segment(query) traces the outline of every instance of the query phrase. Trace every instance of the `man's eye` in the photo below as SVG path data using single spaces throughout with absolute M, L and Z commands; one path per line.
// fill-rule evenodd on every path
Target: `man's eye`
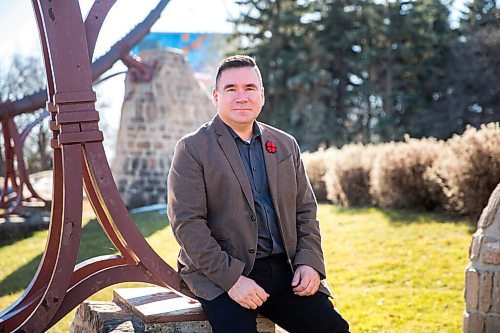
M 232 92 L 237 91 L 233 88 L 230 88 L 226 89 L 226 92 Z

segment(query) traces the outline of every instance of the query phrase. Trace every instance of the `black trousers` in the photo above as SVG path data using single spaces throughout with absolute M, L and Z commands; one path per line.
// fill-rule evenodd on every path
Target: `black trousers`
M 291 285 L 293 275 L 283 256 L 275 256 L 257 260 L 249 277 L 256 281 L 270 296 L 262 306 L 254 310 L 244 308 L 230 298 L 227 293 L 222 294 L 211 301 L 199 298 L 201 304 L 215 333 L 256 333 L 256 318 L 258 313 L 270 319 L 281 327 L 291 333 L 349 333 L 349 325 L 334 308 L 327 295 L 319 292 L 311 296 L 298 296 L 294 294 Z

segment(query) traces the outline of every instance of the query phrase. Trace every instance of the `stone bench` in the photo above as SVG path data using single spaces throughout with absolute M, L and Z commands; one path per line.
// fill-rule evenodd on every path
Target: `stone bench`
M 167 288 L 157 287 L 148 287 L 144 288 L 125 288 L 113 290 L 113 302 L 85 301 L 78 309 L 71 327 L 70 332 L 75 333 L 107 333 L 136 332 L 189 333 L 208 333 L 213 331 L 199 303 L 177 295 Z M 286 333 L 267 318 L 260 316 L 257 319 L 257 328 L 259 333 Z

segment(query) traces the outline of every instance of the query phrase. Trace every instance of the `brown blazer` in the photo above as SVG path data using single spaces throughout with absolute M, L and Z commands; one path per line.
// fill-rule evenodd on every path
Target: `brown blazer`
M 181 276 L 196 296 L 210 300 L 229 290 L 241 275 L 248 275 L 254 264 L 257 246 L 257 231 L 256 214 L 250 184 L 235 142 L 227 127 L 217 115 L 212 120 L 179 141 L 176 146 L 168 178 L 168 214 L 174 235 L 181 247 L 178 259 L 178 267 Z M 321 246 L 319 225 L 316 219 L 317 204 L 302 162 L 298 146 L 294 138 L 284 132 L 259 122 L 263 146 L 269 141 L 276 144 L 276 153 L 270 153 L 263 147 L 268 181 L 291 269 L 303 263 L 317 270 L 324 280 L 326 274 Z M 331 296 L 323 280 L 320 290 Z

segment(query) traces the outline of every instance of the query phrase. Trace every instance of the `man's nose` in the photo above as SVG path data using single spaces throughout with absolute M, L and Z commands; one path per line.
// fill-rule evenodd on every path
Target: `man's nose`
M 239 93 L 238 91 L 236 98 L 236 102 L 242 103 L 247 101 L 248 99 L 248 97 L 246 93 L 247 92 L 241 91 Z

